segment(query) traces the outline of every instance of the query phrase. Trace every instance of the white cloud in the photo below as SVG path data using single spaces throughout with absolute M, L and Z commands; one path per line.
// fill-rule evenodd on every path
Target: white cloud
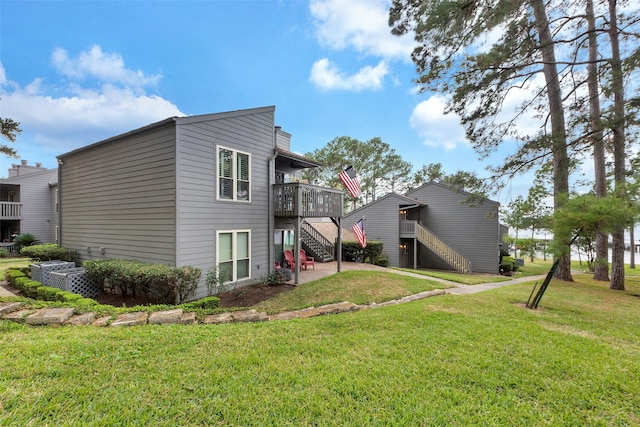
M 50 77 L 46 79 L 38 78 L 23 86 L 10 80 L 0 62 L 0 94 L 3 117 L 9 117 L 21 123 L 22 133 L 15 146 L 21 155 L 25 150 L 41 154 L 48 153 L 58 154 L 170 117 L 183 115 L 177 106 L 157 95 L 145 93 L 141 86 L 157 84 L 161 76 L 149 76 L 140 71 L 134 71 L 127 69 L 121 56 L 117 54 L 104 54 L 98 45 L 89 51 L 83 53 L 77 58 L 71 60 L 63 49 L 56 49 L 53 54 L 55 67 L 66 77 L 81 78 L 91 78 L 92 82 L 75 82 L 59 81 Z M 33 159 L 45 162 L 48 159 Z
M 382 57 L 388 59 L 402 59 L 409 61 L 411 52 L 415 44 L 411 35 L 400 37 L 391 34 L 391 29 L 388 24 L 388 13 L 390 2 L 386 0 L 311 0 L 310 5 L 310 10 L 313 17 L 317 36 L 320 43 L 332 49 L 341 50 L 348 48 L 352 48 L 361 53 L 368 55 Z
M 436 95 L 418 104 L 414 109 L 410 118 L 410 125 L 424 141 L 425 145 L 433 147 L 441 147 L 447 150 L 453 150 L 459 145 L 467 143 L 465 137 L 465 132 L 456 115 L 450 114 L 444 114 L 446 103 L 444 98 Z
M 122 56 L 118 54 L 110 53 L 104 53 L 99 45 L 94 45 L 89 51 L 81 52 L 77 58 L 70 58 L 66 50 L 62 48 L 55 48 L 52 54 L 52 62 L 55 68 L 62 74 L 68 77 L 79 79 L 90 78 L 95 78 L 105 82 L 120 83 L 129 87 L 140 87 L 150 85 L 156 85 L 162 77 L 159 75 L 152 75 L 148 76 L 139 70 L 134 71 L 126 68 Z
M 352 75 L 346 75 L 339 70 L 337 66 L 324 57 L 314 63 L 311 70 L 310 81 L 324 89 L 334 89 L 356 91 L 361 91 L 367 89 L 381 89 L 384 77 L 390 72 L 385 61 L 381 61 L 374 67 L 370 66 L 366 66 L 362 68 L 356 73 Z
M 383 77 L 390 73 L 389 61 L 396 60 L 411 61 L 410 55 L 415 45 L 411 35 L 399 37 L 391 34 L 391 29 L 388 24 L 388 12 L 390 4 L 389 0 L 311 0 L 310 11 L 314 21 L 315 34 L 321 46 L 337 51 L 354 50 L 362 57 L 374 57 L 379 63 L 374 67 L 369 65 L 363 66 L 360 70 L 349 76 L 341 72 L 338 67 L 328 59 L 321 59 L 315 62 L 311 71 L 311 81 L 323 89 L 360 90 L 382 88 Z

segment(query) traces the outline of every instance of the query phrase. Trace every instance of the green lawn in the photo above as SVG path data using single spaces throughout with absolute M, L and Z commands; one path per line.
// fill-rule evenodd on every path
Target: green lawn
M 345 301 L 349 301 L 358 305 L 383 302 L 426 291 L 437 289 L 444 289 L 449 287 L 438 282 L 391 273 L 366 271 L 346 271 L 319 280 L 301 285 L 292 291 L 282 294 L 261 303 L 254 307 L 258 310 L 273 313 Z
M 0 426 L 42 425 L 94 426 L 111 425 L 197 426 L 204 425 L 246 426 L 367 425 L 533 425 L 537 426 L 616 425 L 640 425 L 640 282 L 630 282 L 625 292 L 608 290 L 606 283 L 594 283 L 579 275 L 575 283 L 552 281 L 537 311 L 522 308 L 531 290 L 530 282 L 466 296 L 445 295 L 405 304 L 333 316 L 253 324 L 148 326 L 125 328 L 72 327 L 38 328 L 0 320 Z

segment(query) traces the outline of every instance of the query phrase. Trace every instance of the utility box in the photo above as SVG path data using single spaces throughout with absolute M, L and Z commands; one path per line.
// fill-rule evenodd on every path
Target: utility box
M 31 264 L 31 273 L 32 279 L 41 283 L 46 286 L 50 286 L 50 280 L 49 273 L 53 271 L 64 270 L 64 269 L 75 268 L 75 262 L 70 262 L 58 260 L 51 260 L 39 263 Z
M 79 268 L 72 268 L 58 271 L 54 271 L 49 274 L 50 278 L 50 286 L 66 291 L 82 295 L 83 297 L 92 298 L 102 293 L 103 289 L 96 283 L 88 279 L 85 275 L 85 269 L 81 267 Z

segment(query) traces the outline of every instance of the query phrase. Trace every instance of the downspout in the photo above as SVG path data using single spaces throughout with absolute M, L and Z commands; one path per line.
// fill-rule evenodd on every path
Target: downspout
M 63 247 L 62 236 L 62 188 L 61 171 L 63 164 L 63 160 L 58 157 L 57 160 L 58 165 L 57 178 L 57 192 L 58 220 L 58 224 L 57 231 L 58 235 L 56 236 L 59 247 Z M 54 201 L 55 206 L 56 201 Z
M 269 214 L 268 229 L 268 264 L 268 272 L 272 272 L 275 260 L 274 255 L 273 243 L 275 227 L 274 220 L 273 191 L 273 186 L 275 182 L 275 160 L 278 155 L 275 145 L 275 132 L 274 134 L 274 152 L 268 159 L 268 167 L 269 173 L 268 186 L 269 184 L 268 193 L 268 203 L 269 205 L 268 210 Z

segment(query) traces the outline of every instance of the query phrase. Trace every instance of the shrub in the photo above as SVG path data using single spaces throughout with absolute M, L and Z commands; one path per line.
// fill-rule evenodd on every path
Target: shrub
M 40 262 L 52 260 L 60 260 L 70 262 L 75 262 L 77 258 L 77 252 L 74 250 L 61 247 L 55 244 L 43 244 L 41 245 L 37 245 L 27 246 L 20 249 L 20 254 L 28 257 L 35 262 Z
M 14 238 L 15 246 L 19 252 L 22 248 L 38 244 L 40 242 L 34 234 L 30 233 L 23 233 L 18 235 Z
M 40 282 L 33 280 L 29 279 L 29 280 L 23 282 L 22 287 L 23 285 L 23 291 L 27 296 L 31 298 L 36 299 L 38 298 L 38 288 L 44 286 Z
M 5 249 L 0 249 L 0 258 L 4 258 L 8 256 L 9 254 L 9 252 Z
M 76 300 L 75 299 L 75 304 L 79 306 L 92 306 L 99 305 L 99 304 L 96 300 L 89 298 L 81 298 Z
M 276 270 L 260 278 L 261 284 L 265 286 L 275 286 L 282 285 L 285 281 L 284 274 L 280 271 Z
M 16 283 L 16 279 L 20 277 L 27 277 L 27 275 L 21 271 L 13 269 L 9 269 L 5 271 L 5 280 L 12 286 L 17 288 Z
M 189 266 L 184 266 L 182 267 L 172 268 L 171 273 L 172 285 L 174 286 L 178 299 L 178 304 L 182 303 L 196 293 L 197 288 L 201 275 L 201 269 Z
M 118 259 L 111 259 L 107 260 L 91 260 L 84 263 L 85 273 L 90 280 L 94 280 L 104 286 L 105 280 L 109 282 L 110 286 L 120 288 L 123 295 L 131 294 L 135 296 L 139 292 L 143 293 L 146 297 L 160 303 L 169 304 L 181 303 L 195 294 L 201 275 L 201 270 L 190 266 L 178 267 L 173 267 L 160 264 L 152 264 L 135 261 Z
M 210 269 L 205 278 L 205 282 L 207 287 L 208 292 L 208 296 L 215 295 L 221 292 L 223 288 L 224 282 L 222 275 L 218 272 L 217 268 L 213 267 L 215 268 Z
M 342 241 L 342 258 L 344 261 L 359 262 L 363 262 L 367 259 L 369 263 L 374 263 L 382 253 L 383 249 L 383 243 L 379 241 L 368 241 L 367 246 L 363 249 L 357 241 Z
M 376 265 L 383 267 L 388 267 L 389 265 L 389 258 L 387 254 L 383 253 L 376 259 L 375 264 Z
M 25 292 L 25 284 L 26 282 L 32 280 L 25 276 L 21 276 L 23 277 L 19 277 L 15 278 L 15 283 L 14 287 L 18 289 L 23 292 Z
M 220 298 L 212 296 L 208 296 L 199 300 L 187 303 L 181 305 L 184 310 L 207 309 L 214 309 L 219 308 L 220 302 Z
M 83 296 L 82 295 L 66 291 L 62 291 L 57 294 L 57 301 L 64 302 L 71 302 L 76 301 L 83 298 Z
M 518 267 L 516 263 L 514 258 L 510 256 L 502 256 L 500 263 L 499 270 L 500 274 L 504 274 L 509 275 L 514 271 L 517 271 Z
M 342 260 L 346 261 L 355 262 L 364 262 L 364 253 L 358 241 L 342 241 Z
M 58 301 L 58 294 L 63 291 L 57 288 L 46 286 L 41 286 L 37 288 L 36 294 L 38 299 L 48 301 Z

